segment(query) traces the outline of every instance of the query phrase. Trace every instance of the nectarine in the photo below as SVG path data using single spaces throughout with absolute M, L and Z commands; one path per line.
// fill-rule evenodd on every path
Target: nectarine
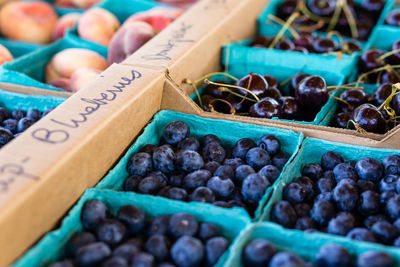
M 68 13 L 60 18 L 57 23 L 53 33 L 52 39 L 55 40 L 59 39 L 63 37 L 67 30 L 73 28 L 79 20 L 81 16 L 81 14 L 79 13 Z
M 9 50 L 7 48 L 0 44 L 0 64 L 2 64 L 9 61 L 13 60 L 13 57 Z

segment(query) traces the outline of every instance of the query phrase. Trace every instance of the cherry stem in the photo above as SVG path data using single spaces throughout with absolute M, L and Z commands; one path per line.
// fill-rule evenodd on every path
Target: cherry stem
M 191 81 L 187 79 L 185 79 L 181 82 L 183 83 L 191 85 L 195 92 L 198 99 L 199 104 L 202 108 L 203 105 L 201 97 L 195 84 Z
M 344 84 L 346 85 L 336 86 L 327 86 L 327 89 L 335 89 L 333 90 L 342 89 L 357 89 L 364 90 L 364 87 L 358 86 L 348 86 L 351 84 Z
M 271 20 L 282 26 L 284 26 L 286 22 L 283 20 L 269 13 L 268 18 Z M 288 25 L 287 28 L 291 34 L 295 39 L 298 39 L 300 36 L 292 26 Z
M 215 110 L 213 105 L 215 101 L 216 102 L 219 101 L 226 104 L 230 107 L 230 114 L 235 114 L 236 112 L 235 108 L 233 107 L 231 103 L 226 100 L 222 99 L 215 99 L 211 100 L 211 101 L 209 105 L 211 112 L 216 113 L 220 113 Z
M 281 39 L 288 28 L 293 22 L 296 18 L 300 16 L 299 12 L 294 12 L 288 19 L 282 27 L 278 34 L 276 35 L 274 39 L 269 46 L 269 48 L 274 48 L 274 47 L 279 40 Z
M 238 81 L 239 79 L 225 72 L 214 72 L 209 74 L 208 74 L 194 81 L 195 85 L 196 84 L 207 79 L 216 75 L 222 75 L 230 78 L 235 81 Z
M 392 91 L 391 93 L 385 100 L 378 109 L 378 110 L 387 109 L 389 107 L 390 103 L 395 95 L 399 94 L 400 92 L 400 83 L 397 83 L 392 85 Z
M 327 37 L 331 39 L 332 36 L 336 36 L 338 37 L 340 46 L 342 47 L 343 42 L 343 38 L 341 34 L 337 31 L 329 31 Z
M 349 128 L 349 124 L 350 122 L 353 123 L 353 124 L 357 131 L 361 133 L 362 134 L 366 134 L 366 131 L 357 123 L 353 120 L 349 120 L 347 124 L 347 128 Z
M 387 65 L 380 67 L 364 73 L 359 76 L 357 83 L 357 85 L 367 77 L 371 74 L 381 71 L 386 70 L 388 69 L 388 65 Z M 390 65 L 391 70 L 392 69 L 395 69 L 400 68 L 400 65 Z
M 316 24 L 308 26 L 293 25 L 293 27 L 301 32 L 306 32 L 310 33 L 310 32 L 318 30 L 324 26 L 324 22 L 322 21 L 318 21 Z
M 336 6 L 335 5 L 335 10 L 333 15 L 329 23 L 327 30 L 329 32 L 333 30 L 337 24 L 338 21 L 342 10 L 343 1 L 342 0 L 338 0 Z
M 215 85 L 220 86 L 227 89 L 226 87 L 230 88 L 234 88 L 243 90 L 251 94 L 254 98 L 255 99 L 251 99 L 251 101 L 255 101 L 256 99 L 256 102 L 260 102 L 260 100 L 252 91 L 240 86 L 224 84 L 213 82 L 207 79 L 205 79 L 204 82 L 208 84 L 212 84 Z M 246 97 L 245 96 L 238 94 L 238 96 L 242 97 Z M 230 91 L 233 93 L 232 91 L 228 89 Z M 249 98 L 248 100 L 250 100 Z
M 384 54 L 377 58 L 379 59 L 376 60 L 381 61 L 382 61 L 386 58 L 396 53 L 400 52 L 400 49 L 397 49 L 390 51 Z
M 387 65 L 388 69 L 389 72 L 394 74 L 396 77 L 396 78 L 400 80 L 400 74 L 391 67 L 391 65 Z
M 319 21 L 326 22 L 326 23 L 330 22 L 330 20 L 329 18 L 321 17 L 312 13 L 307 7 L 304 1 L 302 0 L 300 2 L 299 0 L 298 8 L 301 12 L 307 16 L 312 20 L 319 22 Z
M 329 94 L 330 97 L 345 104 L 349 107 L 351 107 L 351 104 L 344 100 L 339 97 L 334 96 L 331 94 Z
M 347 0 L 343 0 L 343 10 L 347 20 L 349 23 L 350 28 L 352 37 L 356 39 L 358 38 L 358 32 L 356 22 L 354 17 L 348 5 Z

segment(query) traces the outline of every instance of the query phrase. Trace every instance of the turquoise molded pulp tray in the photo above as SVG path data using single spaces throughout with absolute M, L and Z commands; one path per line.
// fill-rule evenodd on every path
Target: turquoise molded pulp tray
M 289 78 L 299 73 L 304 73 L 314 75 L 318 75 L 322 77 L 326 80 L 328 86 L 331 85 L 343 85 L 345 78 L 344 76 L 337 73 L 331 73 L 327 71 L 315 69 L 311 70 L 306 68 L 296 67 L 282 66 L 279 64 L 270 64 L 267 62 L 254 62 L 253 55 L 242 59 L 242 53 L 235 54 L 235 50 L 230 50 L 229 56 L 225 55 L 228 52 L 226 47 L 224 47 L 222 53 L 222 66 L 224 66 L 228 69 L 228 73 L 239 79 L 251 73 L 257 73 L 263 75 L 272 75 L 280 82 L 286 81 Z M 272 120 L 280 120 L 284 121 L 315 125 L 328 125 L 336 111 L 335 99 L 330 98 L 327 102 L 316 115 L 313 121 L 304 121 L 288 120 L 276 118 L 272 118 Z M 289 95 L 289 83 L 286 83 L 281 89 L 282 95 L 287 96 Z M 235 60 L 241 58 L 241 63 L 230 65 L 225 64 L 227 60 L 230 62 Z M 198 99 L 195 93 L 190 96 L 192 100 L 197 101 Z M 204 86 L 199 89 L 200 96 L 203 93 Z M 339 90 L 333 93 L 336 97 L 342 90 Z M 223 77 L 215 76 L 215 78 L 226 79 Z
M 28 54 L 10 62 L 5 63 L 4 65 L 0 67 L 0 81 L 10 83 L 41 88 L 62 91 L 62 90 L 44 83 L 46 65 L 56 53 L 68 48 L 86 48 L 97 52 L 106 58 L 107 56 L 106 52 L 99 49 L 97 47 L 90 44 L 64 38 L 48 46 Z
M 178 120 L 183 121 L 189 125 L 191 132 L 191 136 L 199 138 L 207 134 L 214 134 L 220 138 L 224 146 L 232 147 L 240 138 L 249 138 L 255 141 L 264 135 L 269 134 L 273 134 L 280 140 L 282 149 L 286 153 L 291 155 L 289 163 L 296 153 L 303 138 L 303 134 L 297 134 L 293 132 L 276 128 L 264 127 L 260 126 L 229 121 L 208 119 L 171 111 L 161 111 L 156 114 L 151 122 L 147 125 L 142 133 L 118 163 L 96 187 L 102 189 L 110 189 L 122 191 L 125 179 L 129 176 L 126 170 L 126 165 L 130 157 L 139 151 L 142 146 L 146 144 L 153 144 L 157 145 L 162 136 L 164 128 L 168 123 Z M 259 205 L 254 218 L 258 218 L 264 205 L 268 199 L 273 187 L 270 187 L 265 194 Z M 197 205 L 211 208 L 214 205 L 203 203 Z M 287 164 L 282 171 L 280 177 L 284 176 Z M 248 216 L 244 209 L 234 208 L 240 210 L 246 216 Z M 224 213 L 227 209 L 215 207 Z M 135 192 L 134 195 L 140 195 Z
M 128 204 L 133 205 L 143 210 L 149 218 L 153 218 L 162 215 L 170 215 L 181 212 L 187 212 L 193 215 L 201 222 L 208 222 L 216 224 L 221 231 L 222 235 L 232 243 L 239 234 L 250 222 L 247 218 L 242 216 L 238 210 L 227 210 L 223 213 L 218 209 L 211 207 L 206 207 L 193 203 L 186 203 L 167 200 L 154 197 L 129 193 L 120 193 L 107 190 L 88 189 L 85 193 L 64 219 L 60 228 L 48 234 L 36 245 L 14 264 L 14 267 L 45 266 L 52 262 L 62 259 L 64 255 L 65 246 L 70 237 L 77 232 L 82 231 L 82 226 L 80 220 L 80 215 L 83 205 L 87 200 L 96 199 L 103 201 L 114 215 L 120 207 Z M 229 253 L 230 249 L 221 257 L 218 264 L 220 266 Z
M 356 242 L 342 237 L 334 236 L 328 236 L 316 233 L 311 235 L 300 231 L 285 229 L 278 225 L 267 222 L 259 222 L 251 225 L 244 230 L 236 240 L 232 247 L 224 266 L 228 267 L 233 266 L 243 266 L 242 261 L 242 253 L 245 246 L 253 240 L 259 238 L 268 240 L 274 244 L 277 247 L 278 251 L 288 251 L 296 253 L 306 261 L 309 262 L 316 263 L 315 257 L 321 247 L 328 244 L 336 244 L 344 246 L 356 260 L 356 256 L 366 251 L 375 250 L 384 251 L 391 255 L 394 260 L 396 266 L 400 266 L 400 250 L 397 248 L 391 248 L 380 245 L 364 242 Z

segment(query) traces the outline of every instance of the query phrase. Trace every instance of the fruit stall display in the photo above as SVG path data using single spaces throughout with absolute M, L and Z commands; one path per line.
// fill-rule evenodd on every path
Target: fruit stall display
M 0 258 L 0 265 L 68 267 L 113 266 L 168 266 L 187 267 L 210 266 L 283 266 L 352 267 L 400 266 L 400 125 L 400 10 L 392 0 L 200 0 L 196 1 L 162 0 L 59 0 L 53 1 L 0 1 L 0 89 L 0 160 L 0 247 L 7 256 Z M 68 92 L 67 97 L 60 97 L 59 92 Z

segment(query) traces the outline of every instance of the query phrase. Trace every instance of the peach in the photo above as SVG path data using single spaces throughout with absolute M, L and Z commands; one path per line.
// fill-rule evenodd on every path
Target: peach
M 108 46 L 113 36 L 120 26 L 118 19 L 110 12 L 104 9 L 95 7 L 90 9 L 84 13 L 79 21 L 78 26 L 78 33 L 81 38 L 106 46 Z
M 71 1 L 75 7 L 86 9 L 97 3 L 101 1 L 102 0 L 71 0 Z
M 114 36 L 111 41 L 109 48 L 108 55 L 108 59 L 109 63 L 119 63 L 127 57 L 132 54 L 143 45 L 148 41 L 155 36 L 155 32 L 152 26 L 145 22 L 139 21 L 131 21 L 133 22 L 126 23 Z
M 70 79 L 66 78 L 58 78 L 49 82 L 49 84 L 55 87 L 66 91 L 71 92 L 71 90 Z
M 60 7 L 75 7 L 75 6 L 72 0 L 56 0 L 55 2 L 54 0 L 54 5 Z
M 70 82 L 70 87 L 71 91 L 75 93 L 76 92 L 83 88 L 95 79 L 101 74 L 101 71 L 96 69 L 82 68 L 75 70 L 75 72 L 71 75 Z
M 45 44 L 51 41 L 52 35 L 58 19 L 57 15 L 50 4 L 38 1 L 36 2 L 10 2 L 3 6 L 0 11 L 0 33 L 7 38 L 19 41 L 22 41 L 34 43 Z
M 9 50 L 7 48 L 0 44 L 0 64 L 4 64 L 6 62 L 13 60 L 13 57 Z
M 168 5 L 182 8 L 186 9 L 190 7 L 198 1 L 199 0 L 157 0 L 157 1 Z
M 71 49 L 66 49 L 56 54 L 46 66 L 46 82 L 48 83 L 58 78 L 70 78 L 73 72 L 81 68 L 89 68 L 101 70 L 105 70 L 108 65 L 106 59 L 96 52 L 87 49 L 77 48 L 69 48 Z
M 53 41 L 59 39 L 63 37 L 67 30 L 73 28 L 79 20 L 81 16 L 81 14 L 79 13 L 70 13 L 61 17 L 58 21 L 54 30 L 52 38 Z

